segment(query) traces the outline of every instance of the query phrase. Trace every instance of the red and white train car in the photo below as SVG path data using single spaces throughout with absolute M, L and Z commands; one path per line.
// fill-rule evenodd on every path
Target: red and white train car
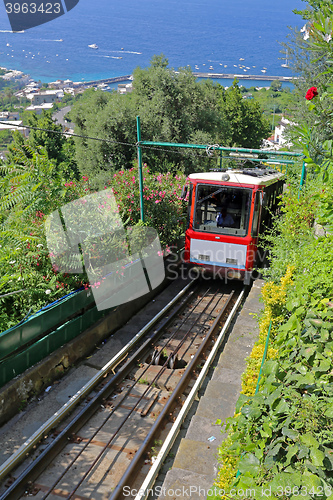
M 261 258 L 258 251 L 258 240 L 260 233 L 270 226 L 272 215 L 278 208 L 278 198 L 283 189 L 284 175 L 271 169 L 261 168 L 242 170 L 230 170 L 224 171 L 192 174 L 188 177 L 189 185 L 189 203 L 185 247 L 184 261 L 191 265 L 205 270 L 214 276 L 219 276 L 228 279 L 241 279 L 248 285 Z

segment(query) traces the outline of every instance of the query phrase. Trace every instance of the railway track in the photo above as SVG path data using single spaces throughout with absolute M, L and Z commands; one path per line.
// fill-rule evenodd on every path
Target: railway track
M 230 311 L 234 314 L 244 292 L 214 281 L 202 282 L 197 281 L 188 284 L 146 327 L 142 328 L 129 344 L 103 367 L 95 377 L 66 405 L 15 452 L 0 468 L 0 500 L 21 498 L 28 496 L 38 499 L 116 499 L 124 498 L 124 488 L 142 482 L 151 485 L 158 470 L 158 465 L 172 445 L 179 417 L 191 403 L 200 379 L 204 377 L 217 346 L 221 341 L 231 320 Z M 144 470 L 152 464 L 149 481 Z

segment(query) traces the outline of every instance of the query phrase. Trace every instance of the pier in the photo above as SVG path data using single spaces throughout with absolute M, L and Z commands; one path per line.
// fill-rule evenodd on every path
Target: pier
M 199 72 L 193 72 L 193 75 L 199 78 L 225 79 L 235 79 L 235 78 L 239 79 L 265 81 L 271 81 L 278 80 L 282 82 L 287 81 L 293 82 L 292 81 L 297 79 L 297 77 L 287 76 L 272 76 L 264 74 L 262 75 L 253 75 L 241 73 L 237 74 L 231 73 Z
M 271 81 L 278 80 L 282 82 L 291 82 L 297 79 L 297 77 L 287 76 L 273 76 L 264 74 L 262 75 L 254 75 L 239 73 L 240 74 L 230 73 L 201 72 L 193 72 L 193 75 L 198 78 L 225 79 L 231 79 L 248 80 L 267 81 Z M 89 86 L 96 86 L 104 83 L 109 84 L 126 81 L 133 80 L 133 75 L 126 75 L 124 76 L 120 76 L 98 80 L 80 82 L 80 86 L 88 87 Z
M 92 86 L 101 84 L 105 83 L 106 84 L 110 84 L 114 83 L 121 82 L 133 79 L 132 75 L 124 75 L 126 76 L 121 76 L 103 79 L 99 80 L 89 81 L 80 82 L 81 85 L 86 86 Z

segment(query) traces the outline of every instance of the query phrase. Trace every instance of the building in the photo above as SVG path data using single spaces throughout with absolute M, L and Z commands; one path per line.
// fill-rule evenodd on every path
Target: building
M 43 110 L 47 111 L 53 108 L 53 103 L 43 103 L 39 105 L 31 105 L 26 108 L 26 111 L 32 111 L 39 115 L 40 114 L 41 114 Z
M 0 112 L 0 120 L 1 122 L 6 121 L 14 121 L 19 120 L 19 112 L 10 112 L 6 111 L 4 112 Z
M 290 146 L 285 136 L 285 132 L 288 127 L 296 124 L 292 122 L 286 118 L 282 116 L 281 119 L 277 125 L 276 124 L 274 135 L 274 143 L 279 147 L 286 147 Z
M 36 106 L 47 103 L 51 103 L 54 104 L 55 102 L 59 102 L 64 96 L 64 94 L 63 90 L 47 90 L 45 91 L 32 94 L 32 105 Z
M 22 126 L 22 121 L 8 120 L 7 119 L 6 123 L 1 123 L 0 121 L 0 132 L 5 131 L 3 130 L 15 131 L 19 131 L 24 137 L 28 137 L 29 133 L 28 129 L 26 127 Z
M 128 83 L 126 84 L 118 84 L 118 90 L 117 88 L 118 93 L 123 94 L 129 93 L 132 92 L 133 88 L 133 84 L 132 83 Z
M 54 82 L 49 83 L 48 85 L 49 89 L 64 89 L 67 87 L 72 87 L 73 85 L 73 81 L 68 79 L 66 80 L 61 80 L 59 79 Z
M 25 75 L 22 71 L 14 70 L 10 70 L 5 74 L 1 77 L 5 80 L 18 82 L 18 83 L 23 85 L 29 82 L 30 78 L 29 75 Z

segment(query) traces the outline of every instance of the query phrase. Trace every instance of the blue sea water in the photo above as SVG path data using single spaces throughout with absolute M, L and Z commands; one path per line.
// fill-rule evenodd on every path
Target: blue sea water
M 291 76 L 290 70 L 281 66 L 283 62 L 280 42 L 286 41 L 290 26 L 300 29 L 303 23 L 301 17 L 293 14 L 292 9 L 304 9 L 305 5 L 301 0 L 174 0 L 127 0 L 123 2 L 112 0 L 80 0 L 79 4 L 65 15 L 45 24 L 20 33 L 12 33 L 2 1 L 0 7 L 0 66 L 22 70 L 33 78 L 48 82 L 58 79 L 69 79 L 77 81 L 98 79 L 130 74 L 136 66 L 146 67 L 154 54 L 163 54 L 168 58 L 170 66 L 176 68 L 189 66 L 194 70 L 208 72 L 211 66 L 215 72 L 243 73 L 245 69 L 248 74 L 260 74 L 266 67 L 266 75 Z M 97 44 L 98 50 L 88 48 L 92 44 Z

